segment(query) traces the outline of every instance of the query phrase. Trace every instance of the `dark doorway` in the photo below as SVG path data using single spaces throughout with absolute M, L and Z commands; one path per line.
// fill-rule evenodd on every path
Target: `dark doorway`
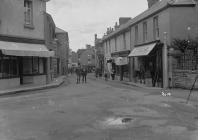
M 23 84 L 23 58 L 21 57 L 17 58 L 19 59 L 19 74 L 20 80 L 20 84 Z

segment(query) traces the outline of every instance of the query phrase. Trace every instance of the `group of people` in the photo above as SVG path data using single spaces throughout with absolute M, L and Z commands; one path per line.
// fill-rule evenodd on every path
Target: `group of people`
M 77 82 L 77 84 L 79 84 L 81 80 L 81 76 L 82 78 L 82 83 L 86 83 L 87 81 L 87 77 L 86 79 L 87 75 L 87 70 L 88 69 L 79 67 L 77 68 L 76 68 Z

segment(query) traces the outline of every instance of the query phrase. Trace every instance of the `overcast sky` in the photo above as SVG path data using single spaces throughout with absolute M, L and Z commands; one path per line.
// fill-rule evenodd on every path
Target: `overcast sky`
M 57 27 L 61 28 L 69 33 L 70 48 L 75 51 L 79 48 L 85 48 L 85 44 L 89 44 L 93 45 L 94 39 L 94 34 L 97 33 L 98 37 L 102 37 L 105 32 L 107 27 L 113 27 L 116 21 L 118 21 L 119 17 L 134 17 L 147 9 L 147 0 L 52 0 L 47 3 L 47 10 L 52 16 Z

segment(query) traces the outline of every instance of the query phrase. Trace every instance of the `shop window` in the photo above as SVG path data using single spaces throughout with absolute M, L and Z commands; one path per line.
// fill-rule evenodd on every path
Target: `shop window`
M 25 58 L 27 57 L 23 58 L 23 74 L 27 75 L 25 74 L 29 75 L 27 74 L 32 74 L 32 68 L 33 70 L 32 65 L 32 58 L 30 57 Z
M 32 73 L 35 74 L 39 73 L 39 58 L 37 57 L 33 57 L 33 68 Z
M 45 73 L 44 66 L 44 59 L 40 58 L 39 59 L 39 73 Z
M 18 62 L 17 57 L 4 56 L 0 56 L 0 79 L 7 78 L 13 78 L 18 76 Z
M 30 75 L 43 74 L 45 73 L 44 64 L 44 60 L 43 58 L 33 57 L 26 57 L 28 58 L 24 58 L 23 61 L 23 74 L 26 75 Z

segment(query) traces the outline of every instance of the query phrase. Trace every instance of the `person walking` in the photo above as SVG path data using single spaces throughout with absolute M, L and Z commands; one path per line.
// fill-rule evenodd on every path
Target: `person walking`
M 145 71 L 143 63 L 141 66 L 140 64 L 140 75 L 141 79 L 140 77 L 140 83 L 145 84 Z
M 80 82 L 81 74 L 81 68 L 79 66 L 77 69 L 76 67 L 76 72 L 77 80 L 77 84 L 81 83 Z
M 86 83 L 87 70 L 88 69 L 84 68 L 82 70 L 82 82 L 85 83 Z

